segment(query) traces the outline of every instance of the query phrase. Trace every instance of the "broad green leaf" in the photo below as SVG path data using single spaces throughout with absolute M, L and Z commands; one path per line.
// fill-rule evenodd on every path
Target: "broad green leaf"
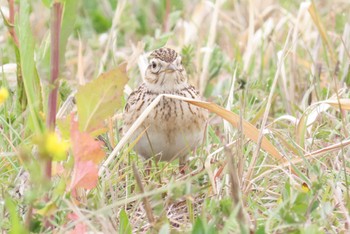
M 8 196 L 6 196 L 5 200 L 5 204 L 8 211 L 10 215 L 11 224 L 11 228 L 9 233 L 11 234 L 28 233 L 25 229 L 17 212 L 16 205 L 12 199 Z
M 102 128 L 104 124 L 105 119 L 112 116 L 116 111 L 116 110 L 122 106 L 123 89 L 127 81 L 126 70 L 126 64 L 123 64 L 108 72 L 101 74 L 98 78 L 87 84 L 79 88 L 76 97 L 80 131 L 91 132 Z
M 48 31 L 45 36 L 42 40 L 39 47 L 36 50 L 36 64 L 38 68 L 39 77 L 41 77 L 47 82 L 49 82 L 50 78 L 50 69 L 51 63 L 50 59 L 51 55 L 51 46 L 50 35 L 49 31 Z M 52 89 L 47 89 L 48 91 Z
M 201 218 L 199 217 L 197 217 L 197 218 L 194 225 L 192 230 L 192 234 L 201 234 L 206 233 L 205 231 L 205 227 Z
M 61 65 L 63 65 L 65 56 L 66 45 L 69 37 L 73 31 L 75 23 L 77 13 L 78 5 L 79 0 L 65 0 L 67 1 L 62 1 L 64 5 L 62 19 L 61 25 L 60 44 L 60 59 Z
M 66 117 L 61 119 L 57 119 L 56 122 L 56 123 L 58 127 L 62 137 L 65 139 L 70 139 L 70 116 L 68 116 Z
M 54 202 L 50 202 L 46 204 L 44 204 L 46 205 L 42 208 L 36 211 L 36 213 L 46 217 L 52 215 L 56 212 L 58 208 L 56 204 Z
M 30 114 L 30 122 L 33 123 L 33 129 L 36 133 L 40 133 L 43 129 L 43 125 L 39 118 L 41 95 L 40 84 L 38 76 L 36 71 L 34 59 L 34 41 L 33 36 L 31 30 L 29 16 L 30 7 L 28 1 L 24 0 L 20 0 L 20 8 L 18 22 L 16 22 L 16 30 L 19 40 L 20 63 L 22 71 L 23 80 L 25 91 L 27 97 L 29 110 Z
M 52 6 L 53 2 L 53 0 L 42 0 L 43 4 L 48 8 L 50 8 Z
M 132 232 L 131 225 L 130 225 L 128 217 L 124 209 L 120 211 L 119 217 L 120 221 L 119 226 L 119 233 L 122 234 L 131 234 Z
M 265 231 L 265 227 L 266 226 L 262 225 L 258 227 L 256 231 L 256 234 L 265 234 L 266 232 Z
M 75 24 L 74 23 L 76 18 L 76 14 L 78 6 L 78 0 L 70 0 L 68 1 L 60 1 L 63 7 L 62 12 L 62 16 L 60 36 L 60 43 L 59 47 L 60 55 L 60 64 L 61 68 L 65 65 L 65 54 L 68 38 L 72 33 Z M 51 47 L 50 34 L 48 33 L 42 41 L 40 46 L 36 53 L 37 57 L 37 63 L 40 68 L 40 77 L 50 79 L 50 65 Z M 52 7 L 53 3 L 59 1 L 55 0 L 42 0 L 45 6 L 49 8 Z
M 53 196 L 58 199 L 61 199 L 64 194 L 66 191 L 67 186 L 67 182 L 65 178 L 62 177 L 58 180 L 60 181 L 56 184 L 55 185 L 53 192 Z M 62 173 L 64 173 L 64 169 L 63 168 Z M 57 167 L 57 165 L 60 165 L 58 164 L 56 164 L 56 169 Z M 58 175 L 60 175 L 59 173 Z

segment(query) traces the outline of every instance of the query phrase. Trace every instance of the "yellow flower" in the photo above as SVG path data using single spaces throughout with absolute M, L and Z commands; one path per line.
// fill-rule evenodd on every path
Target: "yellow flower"
M 9 96 L 9 92 L 8 91 L 5 87 L 1 87 L 0 90 L 0 105 L 4 103 L 8 97 Z
M 50 155 L 52 157 L 53 161 L 61 161 L 66 160 L 67 156 L 67 152 L 69 148 L 69 144 L 68 142 L 61 139 L 55 133 L 51 132 L 52 133 L 47 134 L 47 138 L 45 140 L 45 149 L 46 153 Z
M 304 182 L 302 185 L 302 189 L 301 187 L 302 192 L 307 193 L 311 190 L 310 189 L 306 183 Z
M 282 204 L 283 203 L 283 199 L 281 195 L 277 200 L 277 204 Z

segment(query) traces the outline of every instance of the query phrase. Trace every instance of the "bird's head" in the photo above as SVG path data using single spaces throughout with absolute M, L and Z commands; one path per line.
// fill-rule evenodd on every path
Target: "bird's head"
M 177 87 L 175 86 L 180 86 L 187 82 L 187 75 L 185 70 L 182 64 L 182 59 L 180 55 L 174 50 L 169 48 L 161 48 L 155 50 L 150 54 L 149 59 L 149 64 L 146 70 L 145 79 L 146 83 L 158 86 L 162 89 L 172 89 Z

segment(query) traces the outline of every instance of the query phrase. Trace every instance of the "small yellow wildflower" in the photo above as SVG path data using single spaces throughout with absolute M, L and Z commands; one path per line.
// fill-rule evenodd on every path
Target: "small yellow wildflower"
M 304 193 L 308 193 L 310 190 L 307 184 L 304 182 L 302 185 L 302 190 Z
M 1 87 L 0 90 L 0 105 L 4 103 L 8 97 L 9 96 L 9 92 L 8 91 L 5 87 Z
M 277 204 L 282 204 L 283 203 L 283 199 L 281 195 L 277 200 Z
M 45 140 L 45 151 L 52 157 L 53 161 L 61 161 L 66 160 L 67 156 L 67 152 L 69 148 L 69 144 L 68 142 L 61 139 L 55 133 L 51 132 L 52 133 L 47 134 L 47 138 Z

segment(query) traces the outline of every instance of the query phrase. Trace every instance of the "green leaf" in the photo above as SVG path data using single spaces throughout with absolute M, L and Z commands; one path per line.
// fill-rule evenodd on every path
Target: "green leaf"
M 60 178 L 58 183 L 55 186 L 53 191 L 53 195 L 59 199 L 61 198 L 66 191 L 67 185 L 65 179 L 61 178 Z
M 217 234 L 218 233 L 217 226 L 216 228 L 215 224 L 211 223 L 210 225 L 209 223 L 209 226 L 206 232 L 206 234 Z
M 20 6 L 19 21 L 15 24 L 20 46 L 19 50 L 20 54 L 20 63 L 22 71 L 23 80 L 25 91 L 27 97 L 29 110 L 30 114 L 30 120 L 29 122 L 33 124 L 33 130 L 37 133 L 41 133 L 43 129 L 43 124 L 39 118 L 39 114 L 41 103 L 41 89 L 39 79 L 36 71 L 34 59 L 34 41 L 33 36 L 31 30 L 29 16 L 29 9 L 30 7 L 28 1 L 24 0 L 20 0 Z
M 122 106 L 123 89 L 127 81 L 126 70 L 126 64 L 123 64 L 108 72 L 101 74 L 98 78 L 87 84 L 79 88 L 76 97 L 77 106 L 79 122 L 79 130 L 86 132 L 99 131 L 103 128 L 105 119 L 113 115 L 116 111 L 116 110 Z
M 42 0 L 43 4 L 48 8 L 50 8 L 52 6 L 53 2 L 53 0 Z
M 256 234 L 265 234 L 265 226 L 263 225 L 261 227 L 260 225 L 256 231 Z
M 233 208 L 232 201 L 233 200 L 229 198 L 225 198 L 225 199 L 220 200 L 219 205 L 220 203 L 220 210 L 222 211 L 223 215 L 228 216 L 230 216 L 231 213 Z
M 172 233 L 170 231 L 170 227 L 169 223 L 166 223 L 162 225 L 159 231 L 159 234 L 167 234 Z
M 103 10 L 102 4 L 99 4 L 99 1 L 84 1 L 84 10 L 89 16 L 90 21 L 93 28 L 97 33 L 101 33 L 105 32 L 109 30 L 112 24 L 112 18 L 106 14 L 104 8 Z M 119 2 L 114 0 L 113 0 L 113 2 Z
M 28 233 L 21 222 L 19 215 L 17 213 L 16 205 L 12 199 L 8 196 L 6 196 L 5 200 L 5 204 L 8 211 L 10 215 L 11 224 L 11 228 L 9 233 L 12 234 Z
M 36 63 L 38 68 L 39 76 L 39 77 L 43 77 L 43 81 L 44 80 L 48 83 L 49 83 L 50 77 L 50 69 L 51 63 L 50 65 L 51 52 L 51 48 L 50 33 L 46 33 L 45 37 L 42 40 L 39 47 L 37 48 L 36 53 Z M 45 110 L 45 113 L 47 113 L 47 110 Z
M 64 1 L 64 7 L 63 11 L 61 27 L 60 42 L 60 61 L 63 66 L 64 63 L 66 45 L 69 37 L 73 31 L 77 14 L 78 4 L 79 0 L 67 0 L 69 1 Z
M 300 233 L 303 234 L 320 234 L 325 233 L 324 229 L 323 231 L 322 228 L 317 226 L 318 225 L 312 224 L 311 225 L 300 230 Z
M 124 209 L 122 211 L 121 209 L 119 216 L 120 220 L 119 233 L 122 234 L 131 234 L 132 232 L 131 225 L 130 225 L 128 217 Z
M 67 118 L 58 119 L 57 118 L 56 123 L 60 131 L 61 135 L 64 139 L 70 139 L 70 116 L 65 117 Z
M 197 218 L 194 225 L 192 230 L 192 234 L 201 234 L 206 233 L 204 225 L 202 219 L 199 217 L 197 217 Z
M 53 203 L 52 201 L 50 202 L 45 204 L 42 208 L 37 210 L 36 213 L 45 217 L 47 217 L 54 214 L 57 210 L 58 208 L 54 201 Z

